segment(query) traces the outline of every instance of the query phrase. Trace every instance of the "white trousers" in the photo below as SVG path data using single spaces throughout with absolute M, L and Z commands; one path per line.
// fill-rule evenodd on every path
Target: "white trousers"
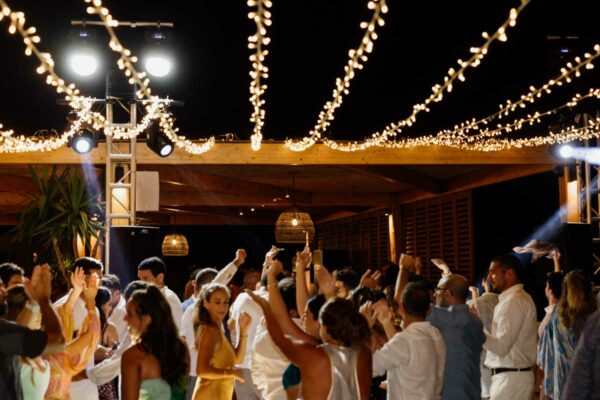
M 533 395 L 534 387 L 534 376 L 533 371 L 523 371 L 521 372 L 507 372 L 496 374 L 491 377 L 490 396 L 490 400 L 531 400 Z
M 70 388 L 70 396 L 71 400 L 99 400 L 98 389 L 96 385 L 89 379 L 79 380 L 81 381 L 72 382 Z

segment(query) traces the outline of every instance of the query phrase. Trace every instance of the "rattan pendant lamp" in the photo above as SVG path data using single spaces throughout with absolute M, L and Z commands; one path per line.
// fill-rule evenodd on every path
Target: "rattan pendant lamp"
M 280 214 L 276 223 L 275 234 L 275 239 L 277 243 L 306 243 L 308 234 L 308 242 L 314 242 L 315 230 L 314 224 L 309 214 L 298 209 L 295 204 L 295 178 L 292 173 L 292 208 L 288 209 Z

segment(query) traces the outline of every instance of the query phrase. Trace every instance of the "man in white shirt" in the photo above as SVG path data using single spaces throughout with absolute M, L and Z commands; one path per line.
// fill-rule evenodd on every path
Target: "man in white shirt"
M 173 319 L 177 327 L 179 332 L 182 332 L 181 327 L 183 312 L 180 299 L 176 294 L 165 285 L 166 269 L 165 263 L 159 257 L 151 257 L 142 261 L 138 266 L 138 279 L 153 284 L 159 288 L 165 297 L 171 309 Z
M 272 400 L 287 400 L 287 396 L 283 386 L 282 379 L 285 369 L 289 366 L 290 362 L 279 349 L 272 340 L 264 321 L 257 327 L 252 346 L 250 368 L 252 382 L 257 387 L 260 392 L 259 399 Z M 278 286 L 282 297 L 290 315 L 296 324 L 300 325 L 300 321 L 296 307 L 296 289 L 295 282 L 291 277 L 280 280 Z
M 480 296 L 474 295 L 473 299 L 468 301 L 467 305 L 478 315 L 482 322 L 484 327 L 484 332 L 490 332 L 492 325 L 493 315 L 495 307 L 498 303 L 498 295 L 492 291 L 487 274 L 482 281 L 482 285 L 484 289 L 484 293 Z M 486 400 L 489 399 L 489 391 L 491 384 L 491 377 L 490 370 L 485 365 L 486 350 L 483 350 L 481 354 L 480 364 L 481 382 L 481 396 L 482 400 Z
M 379 376 L 387 372 L 388 390 L 387 398 L 391 400 L 424 399 L 440 400 L 442 391 L 446 353 L 446 346 L 441 332 L 429 322 L 425 321 L 428 312 L 430 308 L 430 293 L 421 283 L 414 282 L 407 285 L 403 291 L 399 308 L 400 313 L 403 319 L 404 330 L 396 334 L 380 349 L 373 354 L 373 376 Z
M 240 383 L 237 379 L 234 383 L 236 395 L 238 399 L 251 400 L 260 400 L 261 397 L 257 387 L 253 384 L 250 369 L 252 354 L 254 350 L 253 346 L 257 330 L 264 315 L 260 306 L 251 299 L 249 295 L 245 293 L 240 293 L 230 308 L 230 319 L 235 322 L 235 328 L 232 332 L 232 340 L 237 346 L 238 338 L 237 332 L 239 331 L 238 320 L 242 313 L 246 313 L 251 316 L 252 320 L 247 333 L 248 335 L 245 355 L 242 363 L 237 366 L 242 369 L 244 376 L 244 382 Z M 266 279 L 260 280 L 260 288 L 253 293 L 266 299 L 268 298 L 268 293 L 266 289 Z
M 120 280 L 115 274 L 107 274 L 102 279 L 102 286 L 108 288 L 111 292 L 110 306 L 112 307 L 112 311 L 107 321 L 114 324 L 117 330 L 119 342 L 120 343 L 124 340 L 127 335 L 127 325 L 124 319 L 126 312 L 125 308 L 126 306 L 126 301 L 123 295 Z
M 534 386 L 534 376 L 532 368 L 536 361 L 537 336 L 536 325 L 536 309 L 533 300 L 524 290 L 520 281 L 521 265 L 518 259 L 513 255 L 504 255 L 495 258 L 491 263 L 489 271 L 490 282 L 495 290 L 500 292 L 498 304 L 494 310 L 491 332 L 486 332 L 486 341 L 483 348 L 487 351 L 485 365 L 490 369 L 492 377 L 490 391 L 490 398 L 494 400 L 530 400 L 533 394 Z
M 70 388 L 70 395 L 71 399 L 87 399 L 91 400 L 98 399 L 98 390 L 96 385 L 87 376 L 84 370 L 73 377 Z M 74 270 L 80 266 L 83 270 L 85 278 L 85 284 L 88 285 L 91 277 L 95 272 L 101 279 L 103 270 L 103 266 L 101 262 L 91 257 L 81 257 L 76 260 L 72 267 Z M 73 321 L 74 337 L 75 337 L 88 313 L 83 294 L 77 299 L 73 307 Z M 58 300 L 53 304 L 53 308 L 57 309 L 68 301 L 69 293 Z M 93 367 L 95 358 L 91 356 L 86 368 Z M 98 310 L 95 311 L 99 314 Z

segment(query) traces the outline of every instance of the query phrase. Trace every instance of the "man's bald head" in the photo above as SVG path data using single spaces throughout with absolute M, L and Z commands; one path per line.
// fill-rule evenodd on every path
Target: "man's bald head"
M 436 305 L 446 307 L 453 305 L 460 304 L 465 304 L 467 299 L 469 289 L 469 284 L 466 278 L 461 275 L 453 274 L 441 279 L 436 290 Z

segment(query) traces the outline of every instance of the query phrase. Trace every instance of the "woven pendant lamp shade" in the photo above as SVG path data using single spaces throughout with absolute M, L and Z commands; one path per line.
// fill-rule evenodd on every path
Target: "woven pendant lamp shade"
M 295 208 L 283 212 L 279 217 L 276 223 L 275 236 L 276 243 L 306 243 L 306 234 L 308 233 L 308 241 L 313 243 L 315 235 L 315 229 L 313 221 L 308 213 L 302 212 Z
M 162 245 L 162 252 L 163 256 L 187 256 L 189 252 L 189 248 L 188 243 L 186 237 L 180 234 L 170 234 L 165 236 Z

